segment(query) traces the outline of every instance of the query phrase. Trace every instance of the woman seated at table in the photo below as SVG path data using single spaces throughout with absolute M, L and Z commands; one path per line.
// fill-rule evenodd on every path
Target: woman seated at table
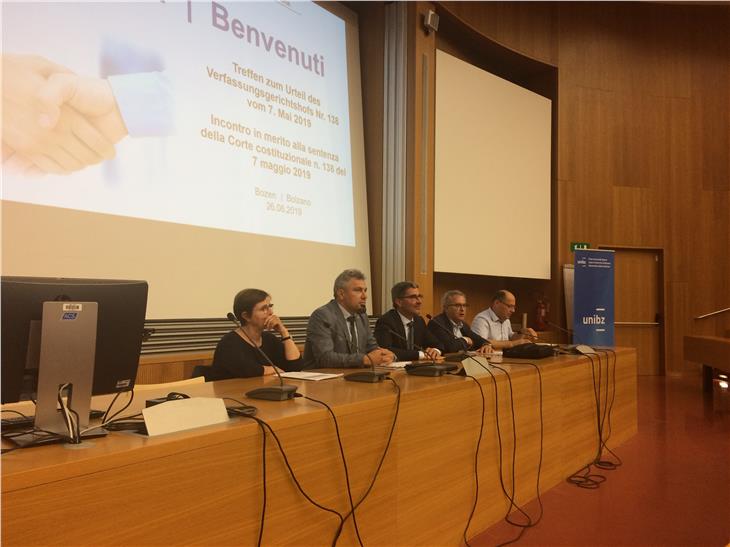
M 234 297 L 233 311 L 241 326 L 223 336 L 216 347 L 212 365 L 206 374 L 206 380 L 213 381 L 233 378 L 275 375 L 275 371 L 269 360 L 281 371 L 301 371 L 302 363 L 300 352 L 292 338 L 278 316 L 273 313 L 270 294 L 258 289 L 244 289 Z M 277 331 L 278 336 L 269 331 Z

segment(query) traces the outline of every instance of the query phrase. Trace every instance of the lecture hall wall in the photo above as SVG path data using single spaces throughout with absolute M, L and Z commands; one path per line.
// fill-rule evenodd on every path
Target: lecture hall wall
M 666 352 L 665 370 L 668 374 L 681 372 L 688 366 L 682 359 L 682 341 L 684 334 L 730 335 L 730 313 L 702 321 L 693 320 L 694 316 L 730 306 L 730 30 L 730 6 L 645 3 L 602 3 L 420 2 L 409 7 L 409 99 L 418 110 L 422 79 L 417 71 L 425 50 L 434 47 L 435 39 L 419 34 L 420 18 L 426 9 L 447 10 L 488 38 L 529 57 L 558 68 L 558 95 L 555 245 L 557 264 L 571 263 L 570 241 L 587 241 L 593 244 L 663 248 Z M 408 232 L 413 239 L 409 253 L 409 274 L 421 281 L 429 294 L 429 308 L 435 309 L 437 296 L 454 280 L 431 271 L 425 274 L 415 271 L 417 238 L 433 235 L 416 233 L 417 218 L 410 214 Z M 380 158 L 372 155 L 373 145 L 367 145 L 371 227 L 377 226 L 378 193 Z M 382 108 L 382 95 L 369 104 L 382 81 L 364 79 L 372 92 L 364 90 L 366 118 L 371 120 L 372 142 L 382 135 L 382 122 L 378 124 L 377 108 Z M 418 140 L 420 129 L 418 112 L 409 112 L 409 139 Z M 408 155 L 409 178 L 417 177 L 421 163 L 417 150 Z M 376 46 L 363 49 L 364 75 L 368 70 L 368 55 L 383 66 Z M 490 283 L 468 275 L 461 281 L 473 291 Z M 373 6 L 369 23 L 374 35 L 383 10 Z M 555 298 L 560 292 L 561 279 L 554 277 L 546 291 Z M 378 233 L 371 234 L 371 256 L 379 257 Z M 469 294 L 471 300 L 483 305 L 486 296 Z M 411 197 L 418 202 L 418 190 L 411 184 Z M 378 265 L 374 263 L 373 278 L 377 278 Z

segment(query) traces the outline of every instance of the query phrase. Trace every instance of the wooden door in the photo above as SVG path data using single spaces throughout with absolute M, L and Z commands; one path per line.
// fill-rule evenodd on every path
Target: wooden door
M 664 375 L 663 342 L 663 332 L 662 251 L 657 249 L 627 249 L 615 248 L 615 345 L 620 346 L 636 347 L 637 351 L 637 369 L 639 375 Z

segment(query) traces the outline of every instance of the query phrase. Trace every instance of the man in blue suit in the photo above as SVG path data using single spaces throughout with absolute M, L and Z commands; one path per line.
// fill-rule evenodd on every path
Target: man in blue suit
M 342 272 L 336 279 L 334 285 L 334 298 L 327 304 L 315 310 L 309 318 L 304 355 L 304 369 L 323 368 L 352 368 L 387 364 L 395 360 L 392 352 L 379 347 L 370 329 L 365 309 L 367 298 L 367 286 L 365 276 L 360 270 L 349 269 Z

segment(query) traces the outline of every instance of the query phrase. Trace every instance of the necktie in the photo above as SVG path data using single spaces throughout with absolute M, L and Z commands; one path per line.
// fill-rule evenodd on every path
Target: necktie
M 410 321 L 407 325 L 408 329 L 407 336 L 407 344 L 408 348 L 406 348 L 410 350 L 414 349 L 414 321 Z
M 350 353 L 356 353 L 358 349 L 357 334 L 356 327 L 355 323 L 356 317 L 355 315 L 350 315 L 347 319 L 350 337 Z

